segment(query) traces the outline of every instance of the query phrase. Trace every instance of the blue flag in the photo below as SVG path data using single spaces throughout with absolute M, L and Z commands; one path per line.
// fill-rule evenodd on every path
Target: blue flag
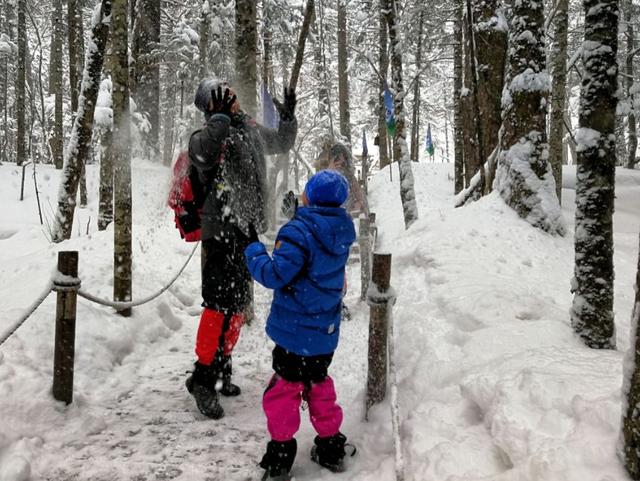
M 428 125 L 425 142 L 425 149 L 427 153 L 431 156 L 433 156 L 435 151 L 434 146 L 432 139 L 432 138 L 430 123 Z
M 279 125 L 279 116 L 277 112 L 271 96 L 268 91 L 266 84 L 262 84 L 262 122 L 264 126 L 273 129 L 277 129 Z
M 363 158 L 366 158 L 368 155 L 368 148 L 367 143 L 365 130 L 363 129 L 362 149 L 362 154 Z
M 391 136 L 395 136 L 396 124 L 394 113 L 393 97 L 387 85 L 385 83 L 384 96 L 384 102 L 386 110 L 386 121 L 387 129 Z

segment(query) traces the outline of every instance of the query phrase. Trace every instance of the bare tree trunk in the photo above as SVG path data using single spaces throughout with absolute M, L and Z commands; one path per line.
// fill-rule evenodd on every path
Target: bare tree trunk
M 63 15 L 62 0 L 54 0 L 53 5 L 51 54 L 49 82 L 49 93 L 55 95 L 54 112 L 53 134 L 50 139 L 51 145 L 51 151 L 56 169 L 62 169 L 63 163 L 63 153 L 64 149 L 63 142 L 63 81 L 62 77 L 63 63 Z
M 131 138 L 130 129 L 129 71 L 127 47 L 128 41 L 127 0 L 114 0 L 112 18 L 112 46 L 114 57 L 112 74 L 113 84 L 112 92 L 113 106 L 113 135 L 112 144 L 114 163 L 114 264 L 114 300 L 119 301 L 130 301 L 132 297 L 132 219 L 130 145 Z M 128 317 L 131 313 L 131 309 L 125 309 L 119 313 Z
M 99 10 L 99 15 L 93 17 L 98 20 L 92 27 L 91 44 L 96 46 L 91 52 L 84 70 L 79 104 L 64 165 L 64 170 L 58 196 L 58 206 L 53 233 L 53 242 L 60 242 L 71 237 L 76 197 L 80 173 L 89 152 L 92 135 L 94 112 L 99 88 L 105 48 L 109 30 L 109 22 L 111 11 L 111 0 L 102 0 Z
M 18 166 L 22 165 L 26 160 L 26 146 L 25 137 L 26 133 L 25 118 L 25 111 L 26 107 L 25 103 L 26 95 L 25 82 L 27 53 L 26 22 L 26 0 L 18 0 L 18 59 L 16 89 L 16 109 L 17 125 L 16 148 L 16 162 Z
M 236 66 L 236 79 L 235 84 L 237 88 L 238 98 L 242 107 L 250 116 L 255 117 L 257 110 L 257 17 L 256 1 L 248 0 L 236 0 L 235 4 L 236 18 L 236 33 L 235 37 L 236 47 L 236 54 L 235 58 Z
M 575 267 L 572 285 L 574 297 L 571 313 L 571 322 L 575 331 L 589 347 L 596 348 L 615 349 L 616 342 L 613 306 L 614 281 L 612 219 L 614 207 L 615 179 L 615 117 L 617 102 L 617 40 L 619 11 L 617 0 L 584 0 L 585 22 L 585 38 L 582 48 L 583 70 L 578 134 L 578 164 L 576 178 L 575 245 Z
M 627 49 L 625 63 L 626 82 L 625 85 L 626 94 L 630 107 L 629 113 L 627 118 L 628 124 L 628 149 L 626 167 L 632 169 L 636 166 L 636 153 L 638 144 L 636 124 L 635 107 L 635 96 L 633 88 L 634 82 L 634 59 L 636 52 L 633 23 L 638 18 L 633 16 L 633 10 L 634 8 L 632 0 L 625 0 L 624 9 L 626 28 L 625 34 L 627 43 Z
M 566 90 L 567 74 L 566 76 L 567 48 L 568 13 L 569 0 L 558 0 L 556 4 L 555 19 L 555 32 L 553 46 L 551 52 L 551 65 L 552 83 L 549 137 L 549 161 L 551 165 L 556 187 L 556 194 L 561 203 L 562 184 L 563 140 L 565 130 L 564 125 Z
M 298 44 L 296 52 L 296 55 L 289 83 L 289 87 L 295 89 L 297 86 L 300 71 L 302 64 L 305 47 L 306 42 L 311 25 L 315 17 L 315 4 L 314 0 L 308 0 L 306 5 L 303 22 L 298 40 Z
M 386 121 L 386 110 L 384 102 L 384 92 L 387 81 L 387 74 L 389 62 L 386 19 L 385 14 L 385 8 L 386 0 L 380 0 L 379 9 L 380 9 L 379 20 L 379 72 L 380 76 L 379 80 L 378 111 L 378 136 L 379 164 L 380 170 L 390 164 L 388 140 Z
M 200 11 L 199 38 L 199 55 L 200 75 L 201 79 L 206 77 L 209 73 L 208 52 L 210 21 L 210 13 L 211 8 L 208 0 L 202 0 Z
M 536 0 L 522 0 L 514 3 L 509 32 L 509 51 L 507 79 L 502 101 L 504 108 L 496 187 L 504 201 L 516 211 L 518 215 L 536 227 L 553 234 L 564 235 L 564 228 L 560 207 L 555 194 L 555 185 L 548 160 L 548 144 L 546 136 L 546 106 L 550 88 L 545 58 L 543 3 Z
M 350 122 L 349 99 L 348 61 L 347 42 L 347 12 L 346 5 L 343 0 L 338 0 L 337 11 L 338 35 L 338 90 L 339 110 L 340 132 L 341 136 L 346 139 L 349 145 L 351 144 L 351 131 Z
M 406 139 L 406 131 L 404 105 L 405 92 L 403 87 L 402 64 L 402 54 L 396 20 L 397 16 L 397 9 L 396 0 L 383 0 L 383 9 L 387 20 L 389 40 L 391 48 L 391 54 L 390 58 L 392 75 L 392 86 L 394 97 L 394 113 L 396 120 L 396 130 L 394 138 L 394 157 L 399 160 L 400 180 L 400 191 L 405 224 L 405 228 L 409 228 L 413 222 L 418 219 L 418 211 L 415 196 L 413 177 Z
M 623 412 L 622 432 L 624 440 L 624 461 L 626 469 L 632 479 L 636 480 L 640 479 L 640 365 L 638 361 L 640 357 L 640 338 L 638 334 L 638 324 L 640 320 L 640 257 L 639 255 L 635 286 L 635 300 L 632 313 L 630 342 L 633 344 L 627 352 L 624 366 L 623 394 L 626 401 L 627 412 Z
M 134 76 L 129 80 L 135 88 L 132 92 L 138 111 L 146 113 L 150 124 L 150 130 L 145 135 L 146 151 L 150 158 L 159 158 L 159 145 L 160 113 L 159 109 L 160 91 L 160 67 L 157 58 L 157 51 L 160 40 L 160 29 L 161 7 L 160 0 L 137 0 L 136 13 L 133 30 L 132 49 L 132 57 L 135 61 L 132 71 Z
M 417 162 L 419 159 L 420 135 L 419 131 L 420 109 L 420 73 L 422 65 L 422 42 L 424 18 L 424 8 L 421 8 L 419 18 L 419 24 L 417 44 L 417 49 L 415 61 L 416 75 L 414 82 L 412 122 L 411 139 L 411 148 L 410 159 Z
M 464 171 L 464 158 L 463 156 L 464 148 L 462 116 L 462 101 L 461 97 L 462 81 L 462 22 L 462 0 L 455 0 L 455 7 L 456 11 L 455 18 L 454 33 L 455 37 L 454 50 L 454 93 L 453 91 L 454 112 L 454 193 L 457 194 L 463 189 L 465 184 Z
M 72 117 L 73 122 L 78 109 L 78 100 L 81 78 L 84 67 L 84 32 L 81 5 L 78 0 L 67 0 L 68 38 L 69 76 Z M 87 204 L 86 168 L 83 164 L 80 179 L 80 206 L 84 208 Z

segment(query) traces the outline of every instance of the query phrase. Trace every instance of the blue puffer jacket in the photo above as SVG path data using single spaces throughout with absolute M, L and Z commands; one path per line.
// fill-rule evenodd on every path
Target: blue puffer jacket
M 273 255 L 269 256 L 264 245 L 259 242 L 252 243 L 245 250 L 248 268 L 254 278 L 262 285 L 275 290 L 266 328 L 267 333 L 274 342 L 289 351 L 302 356 L 309 356 L 332 353 L 336 348 L 338 343 L 345 272 L 350 247 L 355 239 L 355 230 L 351 218 L 342 207 L 299 207 L 294 218 L 279 230 Z

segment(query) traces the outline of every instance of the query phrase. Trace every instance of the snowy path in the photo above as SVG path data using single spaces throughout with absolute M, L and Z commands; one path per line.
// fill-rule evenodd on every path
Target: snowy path
M 615 217 L 615 305 L 619 351 L 596 351 L 585 348 L 572 334 L 568 313 L 572 298 L 569 288 L 573 265 L 573 171 L 567 169 L 563 210 L 569 233 L 564 239 L 547 236 L 523 222 L 494 194 L 462 209 L 452 209 L 451 165 L 415 164 L 414 169 L 420 218 L 408 232 L 403 227 L 396 172 L 392 184 L 385 170 L 371 182 L 372 209 L 377 213 L 380 248 L 393 254 L 391 284 L 399 295 L 394 310 L 402 443 L 407 481 L 615 481 L 628 479 L 616 455 L 620 419 L 622 355 L 627 348 L 640 223 L 640 172 L 619 171 Z M 234 354 L 234 378 L 244 391 L 240 398 L 222 400 L 227 417 L 215 422 L 200 415 L 184 386 L 185 372 L 191 368 L 193 345 L 200 309 L 198 255 L 174 287 L 151 304 L 135 309 L 133 317 L 124 320 L 106 309 L 79 301 L 74 402 L 68 408 L 51 400 L 54 297 L 50 298 L 0 350 L 0 481 L 65 480 L 206 480 L 245 481 L 258 479 L 262 471 L 257 466 L 268 437 L 259 401 L 270 374 L 270 344 L 263 331 L 271 293 L 257 287 L 257 320 L 245 327 Z M 369 309 L 357 300 L 360 286 L 358 265 L 350 265 L 347 301 L 354 319 L 343 324 L 341 339 L 331 370 L 345 414 L 343 430 L 359 448 L 346 473 L 335 475 L 319 468 L 307 458 L 314 437 L 305 411 L 299 436 L 299 453 L 293 470 L 297 480 L 394 481 L 394 457 L 388 401 L 371 409 L 368 423 L 363 421 Z M 20 173 L 13 166 L 0 166 L 0 229 L 0 323 L 9 323 L 45 284 L 54 264 L 57 246 L 50 246 L 35 221 L 33 196 L 18 204 L 15 194 Z M 134 295 L 147 296 L 173 276 L 192 248 L 177 237 L 164 202 L 168 170 L 142 161 L 134 167 Z M 81 231 L 61 247 L 80 250 L 80 274 L 85 290 L 106 298 L 111 295 L 112 232 L 96 233 L 92 227 L 88 236 Z M 42 196 L 45 204 L 55 202 L 58 173 L 49 169 Z M 83 227 L 96 216 L 94 203 L 77 214 Z M 95 173 L 90 170 L 90 191 L 96 191 Z

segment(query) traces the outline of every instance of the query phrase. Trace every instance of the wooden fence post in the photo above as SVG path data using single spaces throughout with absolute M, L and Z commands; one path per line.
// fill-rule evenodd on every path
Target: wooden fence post
M 373 259 L 372 282 L 372 288 L 367 295 L 370 308 L 367 390 L 366 411 L 374 404 L 381 402 L 385 397 L 387 382 L 387 343 L 388 321 L 388 305 L 391 300 L 390 292 L 391 254 L 374 253 Z
M 53 395 L 55 399 L 70 404 L 73 398 L 73 386 L 74 364 L 77 293 L 80 283 L 77 277 L 78 273 L 78 251 L 63 251 L 58 253 L 58 274 L 54 280 L 54 289 L 57 293 L 54 360 Z
M 366 297 L 371 275 L 371 243 L 369 219 L 362 217 L 359 220 L 359 250 L 361 269 L 361 292 L 360 299 L 365 301 Z

